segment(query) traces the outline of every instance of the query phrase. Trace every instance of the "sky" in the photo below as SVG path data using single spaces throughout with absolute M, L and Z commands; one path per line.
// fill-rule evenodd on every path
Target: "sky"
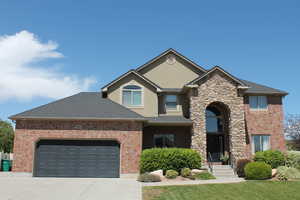
M 167 0 L 161 1 L 152 0 L 148 1 L 95 1 L 87 0 L 83 1 L 55 0 L 48 1 L 32 0 L 23 1 L 11 0 L 3 0 L 0 7 L 0 118 L 6 120 L 12 115 L 82 91 L 99 91 L 102 86 L 131 69 L 138 67 L 167 49 L 173 48 L 206 69 L 218 65 L 239 78 L 256 82 L 287 91 L 289 95 L 284 99 L 284 108 L 285 114 L 300 114 L 299 100 L 300 96 L 300 1 L 296 0 L 278 1 L 274 0 L 255 1 L 216 1 L 171 1 Z

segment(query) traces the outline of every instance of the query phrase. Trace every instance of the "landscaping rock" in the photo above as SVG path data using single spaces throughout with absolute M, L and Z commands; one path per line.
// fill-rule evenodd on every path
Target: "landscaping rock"
M 160 177 L 161 178 L 165 177 L 163 175 L 163 170 L 157 170 L 149 173 L 155 175 L 156 175 Z
M 204 172 L 207 172 L 207 170 L 203 169 L 199 170 L 201 169 L 192 169 L 191 174 L 192 172 L 192 175 Z
M 272 177 L 275 177 L 277 174 L 277 169 L 272 169 Z

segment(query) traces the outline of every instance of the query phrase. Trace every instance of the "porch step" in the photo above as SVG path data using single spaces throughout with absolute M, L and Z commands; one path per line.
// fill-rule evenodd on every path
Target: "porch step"
M 217 178 L 238 178 L 238 177 L 234 172 L 234 171 L 230 165 L 213 165 L 213 175 Z

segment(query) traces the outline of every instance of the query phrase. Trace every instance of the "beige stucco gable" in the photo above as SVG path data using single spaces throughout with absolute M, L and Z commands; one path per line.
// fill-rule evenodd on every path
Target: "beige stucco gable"
M 143 75 L 150 80 L 162 88 L 182 88 L 186 84 L 200 76 L 203 73 L 198 70 L 189 62 L 180 57 L 174 53 L 170 52 L 151 63 L 146 67 L 145 67 L 138 72 Z M 175 60 L 167 60 L 171 58 Z
M 147 117 L 151 117 L 158 116 L 158 99 L 157 95 L 156 90 L 154 87 L 147 83 L 139 77 L 132 73 L 132 74 L 129 75 L 121 79 L 116 83 L 108 87 L 107 93 L 107 97 L 113 101 L 122 105 L 122 88 L 127 85 L 137 85 L 141 87 L 142 89 L 142 106 L 136 107 L 127 107 L 130 109 L 135 112 L 136 112 L 141 115 Z

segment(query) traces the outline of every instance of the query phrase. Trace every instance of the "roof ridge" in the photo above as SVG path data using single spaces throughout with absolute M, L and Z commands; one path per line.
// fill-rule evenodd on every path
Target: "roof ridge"
M 171 52 L 178 56 L 187 61 L 191 64 L 196 68 L 199 70 L 201 70 L 203 72 L 207 72 L 207 70 L 203 68 L 203 67 L 199 65 L 195 62 L 185 56 L 174 49 L 172 48 L 170 48 L 166 50 L 161 53 L 157 56 L 151 59 L 142 65 L 137 68 L 136 67 L 136 71 L 139 71 L 146 67 L 150 64 L 167 54 Z
M 41 105 L 37 107 L 30 109 L 14 115 L 9 116 L 8 118 L 11 119 L 16 116 L 18 115 L 22 115 L 22 114 L 36 110 L 50 105 L 60 102 L 78 95 L 82 93 L 85 93 L 83 92 L 79 92 L 79 93 L 69 96 L 53 101 L 46 104 Z

